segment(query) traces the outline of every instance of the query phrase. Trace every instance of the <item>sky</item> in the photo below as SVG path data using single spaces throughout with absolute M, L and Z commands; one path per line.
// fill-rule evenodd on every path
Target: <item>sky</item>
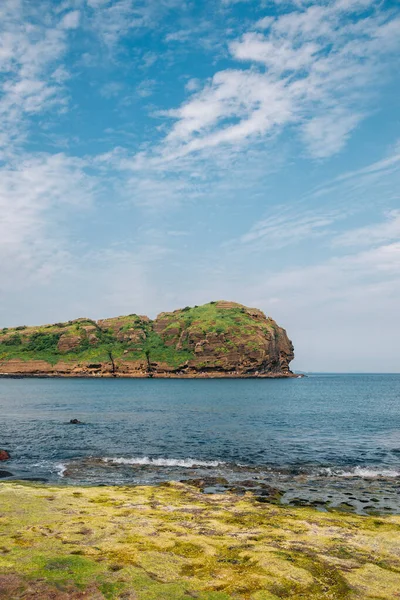
M 307 371 L 400 372 L 400 2 L 396 0 L 0 0 L 0 326 L 56 322 L 81 317 L 99 318 L 135 313 L 153 316 L 160 312 L 223 298 L 260 308 L 286 329 L 295 346 L 294 369 Z

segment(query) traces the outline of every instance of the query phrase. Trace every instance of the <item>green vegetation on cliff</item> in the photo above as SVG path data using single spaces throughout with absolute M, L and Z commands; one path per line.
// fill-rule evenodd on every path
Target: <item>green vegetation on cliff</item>
M 219 301 L 192 308 L 188 307 L 168 313 L 161 313 L 154 321 L 136 314 L 97 321 L 83 319 L 35 327 L 20 327 L 0 330 L 0 363 L 4 364 L 10 361 L 43 361 L 53 366 L 59 363 L 66 365 L 112 365 L 113 374 L 127 373 L 134 368 L 128 364 L 136 363 L 135 369 L 151 373 L 160 371 L 201 370 L 250 373 L 257 372 L 289 372 L 289 364 L 293 357 L 293 349 L 284 331 L 271 319 L 266 317 L 261 311 L 230 302 Z
M 45 600 L 191 600 L 280 600 L 387 600 L 397 598 L 400 588 L 400 516 L 364 517 L 336 512 L 323 513 L 310 508 L 283 507 L 259 502 L 249 493 L 245 496 L 202 494 L 195 488 L 182 484 L 171 484 L 158 487 L 105 487 L 77 488 L 3 482 L 0 486 L 0 597 L 9 600 L 36 599 Z

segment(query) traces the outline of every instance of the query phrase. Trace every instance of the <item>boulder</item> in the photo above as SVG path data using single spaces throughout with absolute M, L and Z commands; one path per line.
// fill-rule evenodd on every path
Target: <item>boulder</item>
M 10 459 L 11 457 L 8 451 L 3 449 L 0 449 L 0 461 L 6 461 Z
M 14 476 L 13 475 L 13 474 L 9 472 L 4 470 L 0 470 L 0 479 L 10 477 Z

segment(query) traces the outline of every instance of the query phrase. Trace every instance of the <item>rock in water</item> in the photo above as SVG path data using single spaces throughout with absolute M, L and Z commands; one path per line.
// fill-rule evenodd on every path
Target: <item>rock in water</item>
M 0 461 L 6 461 L 10 459 L 11 457 L 8 451 L 3 449 L 0 449 Z
M 217 301 L 200 306 L 188 307 L 171 312 L 163 312 L 154 320 L 135 314 L 97 321 L 84 318 L 42 327 L 24 327 L 0 330 L 0 374 L 16 375 L 96 377 L 191 377 L 195 378 L 218 377 L 294 377 L 289 366 L 294 357 L 293 346 L 286 333 L 272 318 L 266 316 L 261 310 L 226 301 Z M 41 350 L 44 346 L 49 360 L 43 360 Z M 92 359 L 94 350 L 96 355 L 96 363 Z
M 80 423 L 82 422 L 77 419 L 71 419 L 69 423 L 72 424 L 82 424 Z

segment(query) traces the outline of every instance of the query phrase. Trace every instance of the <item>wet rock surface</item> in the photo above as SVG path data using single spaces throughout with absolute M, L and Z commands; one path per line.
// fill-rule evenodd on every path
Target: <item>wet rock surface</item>
M 7 450 L 1 449 L 0 450 L 0 461 L 6 461 L 10 459 L 11 458 L 10 454 Z
M 179 481 L 196 489 L 207 495 L 225 493 L 243 496 L 249 493 L 257 502 L 297 506 L 313 507 L 320 511 L 344 511 L 362 515 L 385 514 L 400 514 L 400 479 L 395 478 L 389 479 L 382 478 L 364 479 L 360 477 L 346 478 L 327 476 L 312 477 L 297 473 L 292 469 L 277 472 L 256 468 L 227 465 L 223 467 L 203 467 L 183 468 L 178 466 L 162 467 L 150 464 L 124 464 L 97 458 L 89 458 L 68 462 L 63 473 L 63 481 L 68 484 L 81 483 L 98 485 L 112 478 L 116 484 L 127 485 L 157 485 L 174 481 Z
M 312 506 L 320 510 L 337 510 L 362 514 L 400 514 L 400 481 L 396 479 L 389 480 L 384 478 L 377 478 L 368 480 L 355 477 L 350 480 L 331 478 L 299 482 L 298 485 L 291 485 L 284 493 L 282 497 L 282 503 L 292 506 Z
M 251 492 L 259 502 L 279 502 L 282 495 L 282 491 L 265 483 L 255 480 L 244 480 L 231 483 L 224 477 L 214 477 L 210 476 L 208 477 L 193 479 L 187 479 L 181 480 L 181 482 L 195 487 L 208 494 L 228 492 L 241 495 Z
M 229 489 L 229 483 L 226 478 L 221 476 L 219 477 L 208 476 L 203 478 L 193 479 L 181 480 L 181 482 L 186 484 L 191 485 L 203 491 L 208 488 L 217 488 L 227 490 Z

